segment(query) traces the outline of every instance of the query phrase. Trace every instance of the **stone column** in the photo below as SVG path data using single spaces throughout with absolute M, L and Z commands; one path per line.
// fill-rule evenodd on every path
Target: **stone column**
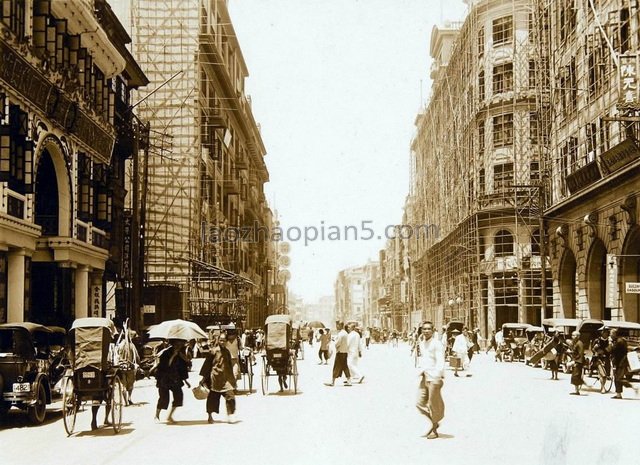
M 489 274 L 487 280 L 487 293 L 488 315 L 488 330 L 489 332 L 493 330 L 498 331 L 502 328 L 496 328 L 496 307 L 495 296 L 494 279 L 495 279 L 493 274 Z
M 88 303 L 89 299 L 89 279 L 88 281 L 89 269 L 87 265 L 78 265 L 75 272 L 75 318 L 89 317 L 89 307 Z
M 8 265 L 7 276 L 8 280 L 7 305 L 8 308 L 7 321 L 11 323 L 20 322 L 24 321 L 25 272 L 25 249 L 11 250 L 8 254 Z

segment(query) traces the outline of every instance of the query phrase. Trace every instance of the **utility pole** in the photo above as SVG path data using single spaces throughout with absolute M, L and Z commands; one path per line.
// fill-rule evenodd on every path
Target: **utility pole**
M 546 249 L 546 238 L 544 216 L 545 199 L 544 190 L 544 176 L 541 176 L 538 195 L 539 209 L 540 253 L 541 259 L 541 271 L 540 275 L 541 283 L 541 299 L 540 320 L 541 324 L 546 316 L 547 298 L 546 275 L 547 254 Z

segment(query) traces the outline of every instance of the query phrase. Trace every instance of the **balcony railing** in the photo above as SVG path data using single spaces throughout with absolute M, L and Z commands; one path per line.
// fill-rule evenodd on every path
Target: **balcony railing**
M 22 195 L 11 192 L 8 192 L 6 200 L 7 202 L 7 214 L 16 218 L 24 220 L 25 206 L 25 202 L 26 198 Z
M 76 220 L 76 238 L 81 241 L 103 249 L 108 249 L 109 246 L 106 232 L 96 227 L 90 222 L 86 223 L 80 220 Z

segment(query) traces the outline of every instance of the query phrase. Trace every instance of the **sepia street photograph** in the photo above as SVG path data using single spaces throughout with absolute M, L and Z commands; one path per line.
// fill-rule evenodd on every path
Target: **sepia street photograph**
M 640 463 L 640 195 L 640 2 L 636 0 L 1 0 L 0 5 L 0 463 L 11 465 L 229 464 L 480 465 L 630 465 Z

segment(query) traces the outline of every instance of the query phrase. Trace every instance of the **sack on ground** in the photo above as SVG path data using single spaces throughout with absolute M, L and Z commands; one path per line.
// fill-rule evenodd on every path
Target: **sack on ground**
M 192 391 L 194 396 L 197 400 L 202 400 L 207 399 L 208 396 L 210 391 L 206 386 L 200 384 L 193 388 L 192 387 Z

